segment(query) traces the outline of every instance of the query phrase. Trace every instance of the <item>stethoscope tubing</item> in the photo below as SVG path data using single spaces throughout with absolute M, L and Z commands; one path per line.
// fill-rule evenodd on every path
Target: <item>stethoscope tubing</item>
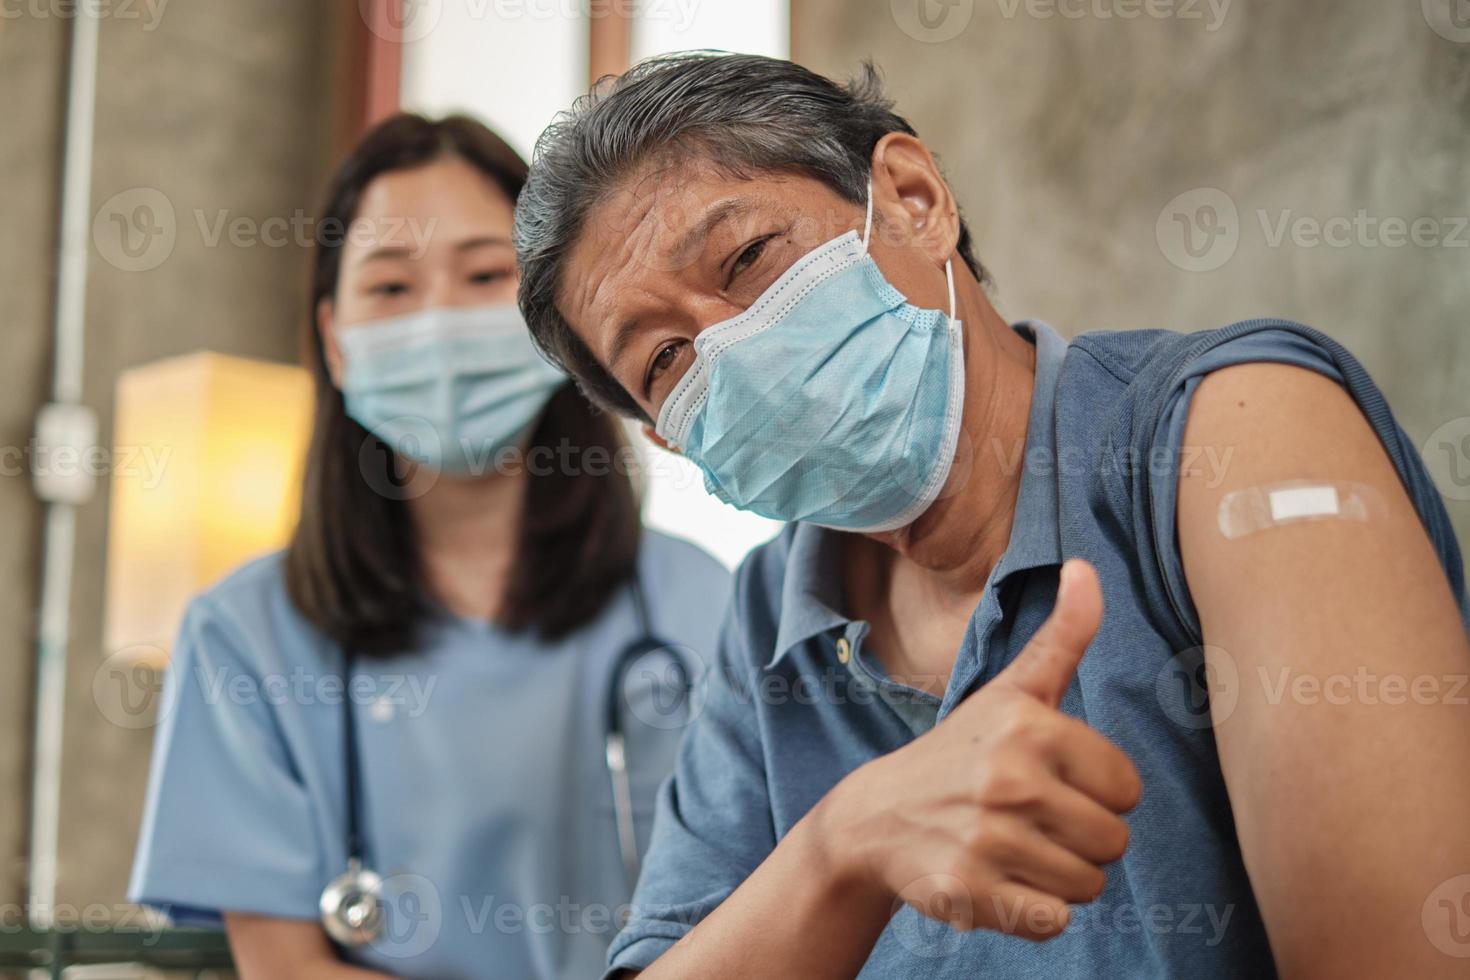
M 348 869 L 329 884 L 321 897 L 323 926 L 340 945 L 357 946 L 373 941 L 381 929 L 381 877 L 369 867 L 365 859 L 361 816 L 362 812 L 359 744 L 355 713 L 348 693 L 356 657 L 350 648 L 343 647 L 343 755 L 345 786 L 345 837 L 348 855 Z M 638 879 L 640 863 L 625 729 L 622 720 L 623 691 L 631 667 L 643 656 L 664 649 L 672 654 L 681 697 L 688 696 L 688 671 L 676 647 L 660 639 L 654 631 L 651 615 L 640 582 L 635 577 L 630 583 L 638 628 L 636 638 L 623 646 L 614 659 L 608 683 L 603 715 L 604 761 L 610 779 L 619 852 L 630 890 Z

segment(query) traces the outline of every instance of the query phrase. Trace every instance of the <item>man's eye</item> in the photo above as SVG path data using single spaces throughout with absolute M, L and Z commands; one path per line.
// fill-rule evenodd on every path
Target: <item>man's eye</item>
M 751 243 L 737 257 L 731 268 L 731 278 L 737 275 L 760 258 L 770 238 L 763 238 Z
M 678 344 L 670 343 L 662 348 L 656 355 L 651 366 L 651 379 L 671 367 L 678 350 Z
M 654 381 L 673 366 L 678 355 L 681 342 L 669 342 L 658 350 L 650 363 L 648 372 L 644 380 L 644 394 L 647 395 L 651 390 Z
M 476 273 L 471 276 L 471 281 L 476 284 L 488 284 L 496 282 L 506 278 L 509 274 L 506 270 L 500 269 L 486 270 Z

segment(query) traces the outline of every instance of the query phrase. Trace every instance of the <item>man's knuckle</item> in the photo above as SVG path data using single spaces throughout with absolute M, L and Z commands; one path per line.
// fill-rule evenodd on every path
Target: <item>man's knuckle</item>
M 998 806 L 1008 803 L 1016 791 L 1015 784 L 1017 780 L 1013 764 L 1003 759 L 994 760 L 981 771 L 976 781 L 976 795 L 981 804 L 985 806 Z
M 980 775 L 976 791 L 983 806 L 998 808 L 1024 808 L 1038 802 L 1040 790 L 1036 778 L 1020 760 L 1014 757 L 994 760 Z
M 1016 746 L 1037 755 L 1050 756 L 1061 750 L 1069 737 L 1064 718 L 1043 706 L 1037 705 L 1026 712 L 1013 735 L 1013 740 Z
M 1008 705 L 995 724 L 995 736 L 997 744 L 1006 745 L 1031 745 L 1036 735 L 1036 729 L 1044 723 L 1045 710 L 1039 704 L 1029 699 L 1016 699 Z
M 983 856 L 987 863 L 1006 864 L 1014 862 L 1019 852 L 1018 843 L 1014 836 L 997 822 L 991 821 L 976 826 L 969 836 L 968 845 L 972 854 Z
M 980 865 L 972 848 L 963 847 L 950 854 L 941 864 L 939 870 L 939 881 L 950 883 L 944 886 L 946 894 L 955 890 L 961 882 L 966 888 L 978 880 Z

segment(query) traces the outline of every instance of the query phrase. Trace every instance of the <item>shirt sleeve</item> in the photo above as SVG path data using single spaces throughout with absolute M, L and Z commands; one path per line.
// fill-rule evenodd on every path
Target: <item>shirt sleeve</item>
M 1463 578 L 1460 553 L 1434 485 L 1412 443 L 1393 419 L 1381 394 L 1354 359 L 1339 347 L 1332 350 L 1303 333 L 1285 329 L 1265 329 L 1241 335 L 1209 348 L 1176 373 L 1155 423 L 1148 473 L 1152 506 L 1148 529 L 1172 609 L 1196 643 L 1202 642 L 1202 631 L 1187 583 L 1176 532 L 1178 481 L 1183 469 L 1203 471 L 1207 478 L 1216 478 L 1230 462 L 1183 446 L 1183 436 L 1194 391 L 1208 374 L 1227 367 L 1250 362 L 1284 363 L 1314 371 L 1344 386 L 1373 426 L 1424 523 L 1460 603 L 1462 614 L 1470 622 L 1461 582 Z
M 259 673 L 240 642 L 245 633 L 228 613 L 207 596 L 195 600 L 187 611 L 167 673 L 141 834 L 129 891 L 131 901 L 164 909 L 176 922 L 217 923 L 225 910 L 289 918 L 316 919 L 324 875 L 310 801 L 267 700 L 244 692 L 260 691 Z
M 711 912 L 760 864 L 775 846 L 762 750 L 758 733 L 750 654 L 734 616 L 726 618 L 715 664 L 696 679 L 690 703 L 691 722 L 680 748 L 675 770 L 659 791 L 652 841 L 635 891 L 630 919 L 609 948 L 607 977 L 625 969 L 644 970 Z

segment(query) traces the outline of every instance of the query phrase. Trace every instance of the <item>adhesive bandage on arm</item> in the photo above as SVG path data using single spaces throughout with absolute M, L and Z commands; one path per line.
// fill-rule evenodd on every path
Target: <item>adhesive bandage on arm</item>
M 1220 530 L 1227 539 L 1234 539 L 1274 527 L 1299 522 L 1331 519 L 1364 522 L 1385 512 L 1381 494 L 1373 488 L 1362 483 L 1306 480 L 1293 480 L 1232 491 L 1221 499 L 1218 516 Z

